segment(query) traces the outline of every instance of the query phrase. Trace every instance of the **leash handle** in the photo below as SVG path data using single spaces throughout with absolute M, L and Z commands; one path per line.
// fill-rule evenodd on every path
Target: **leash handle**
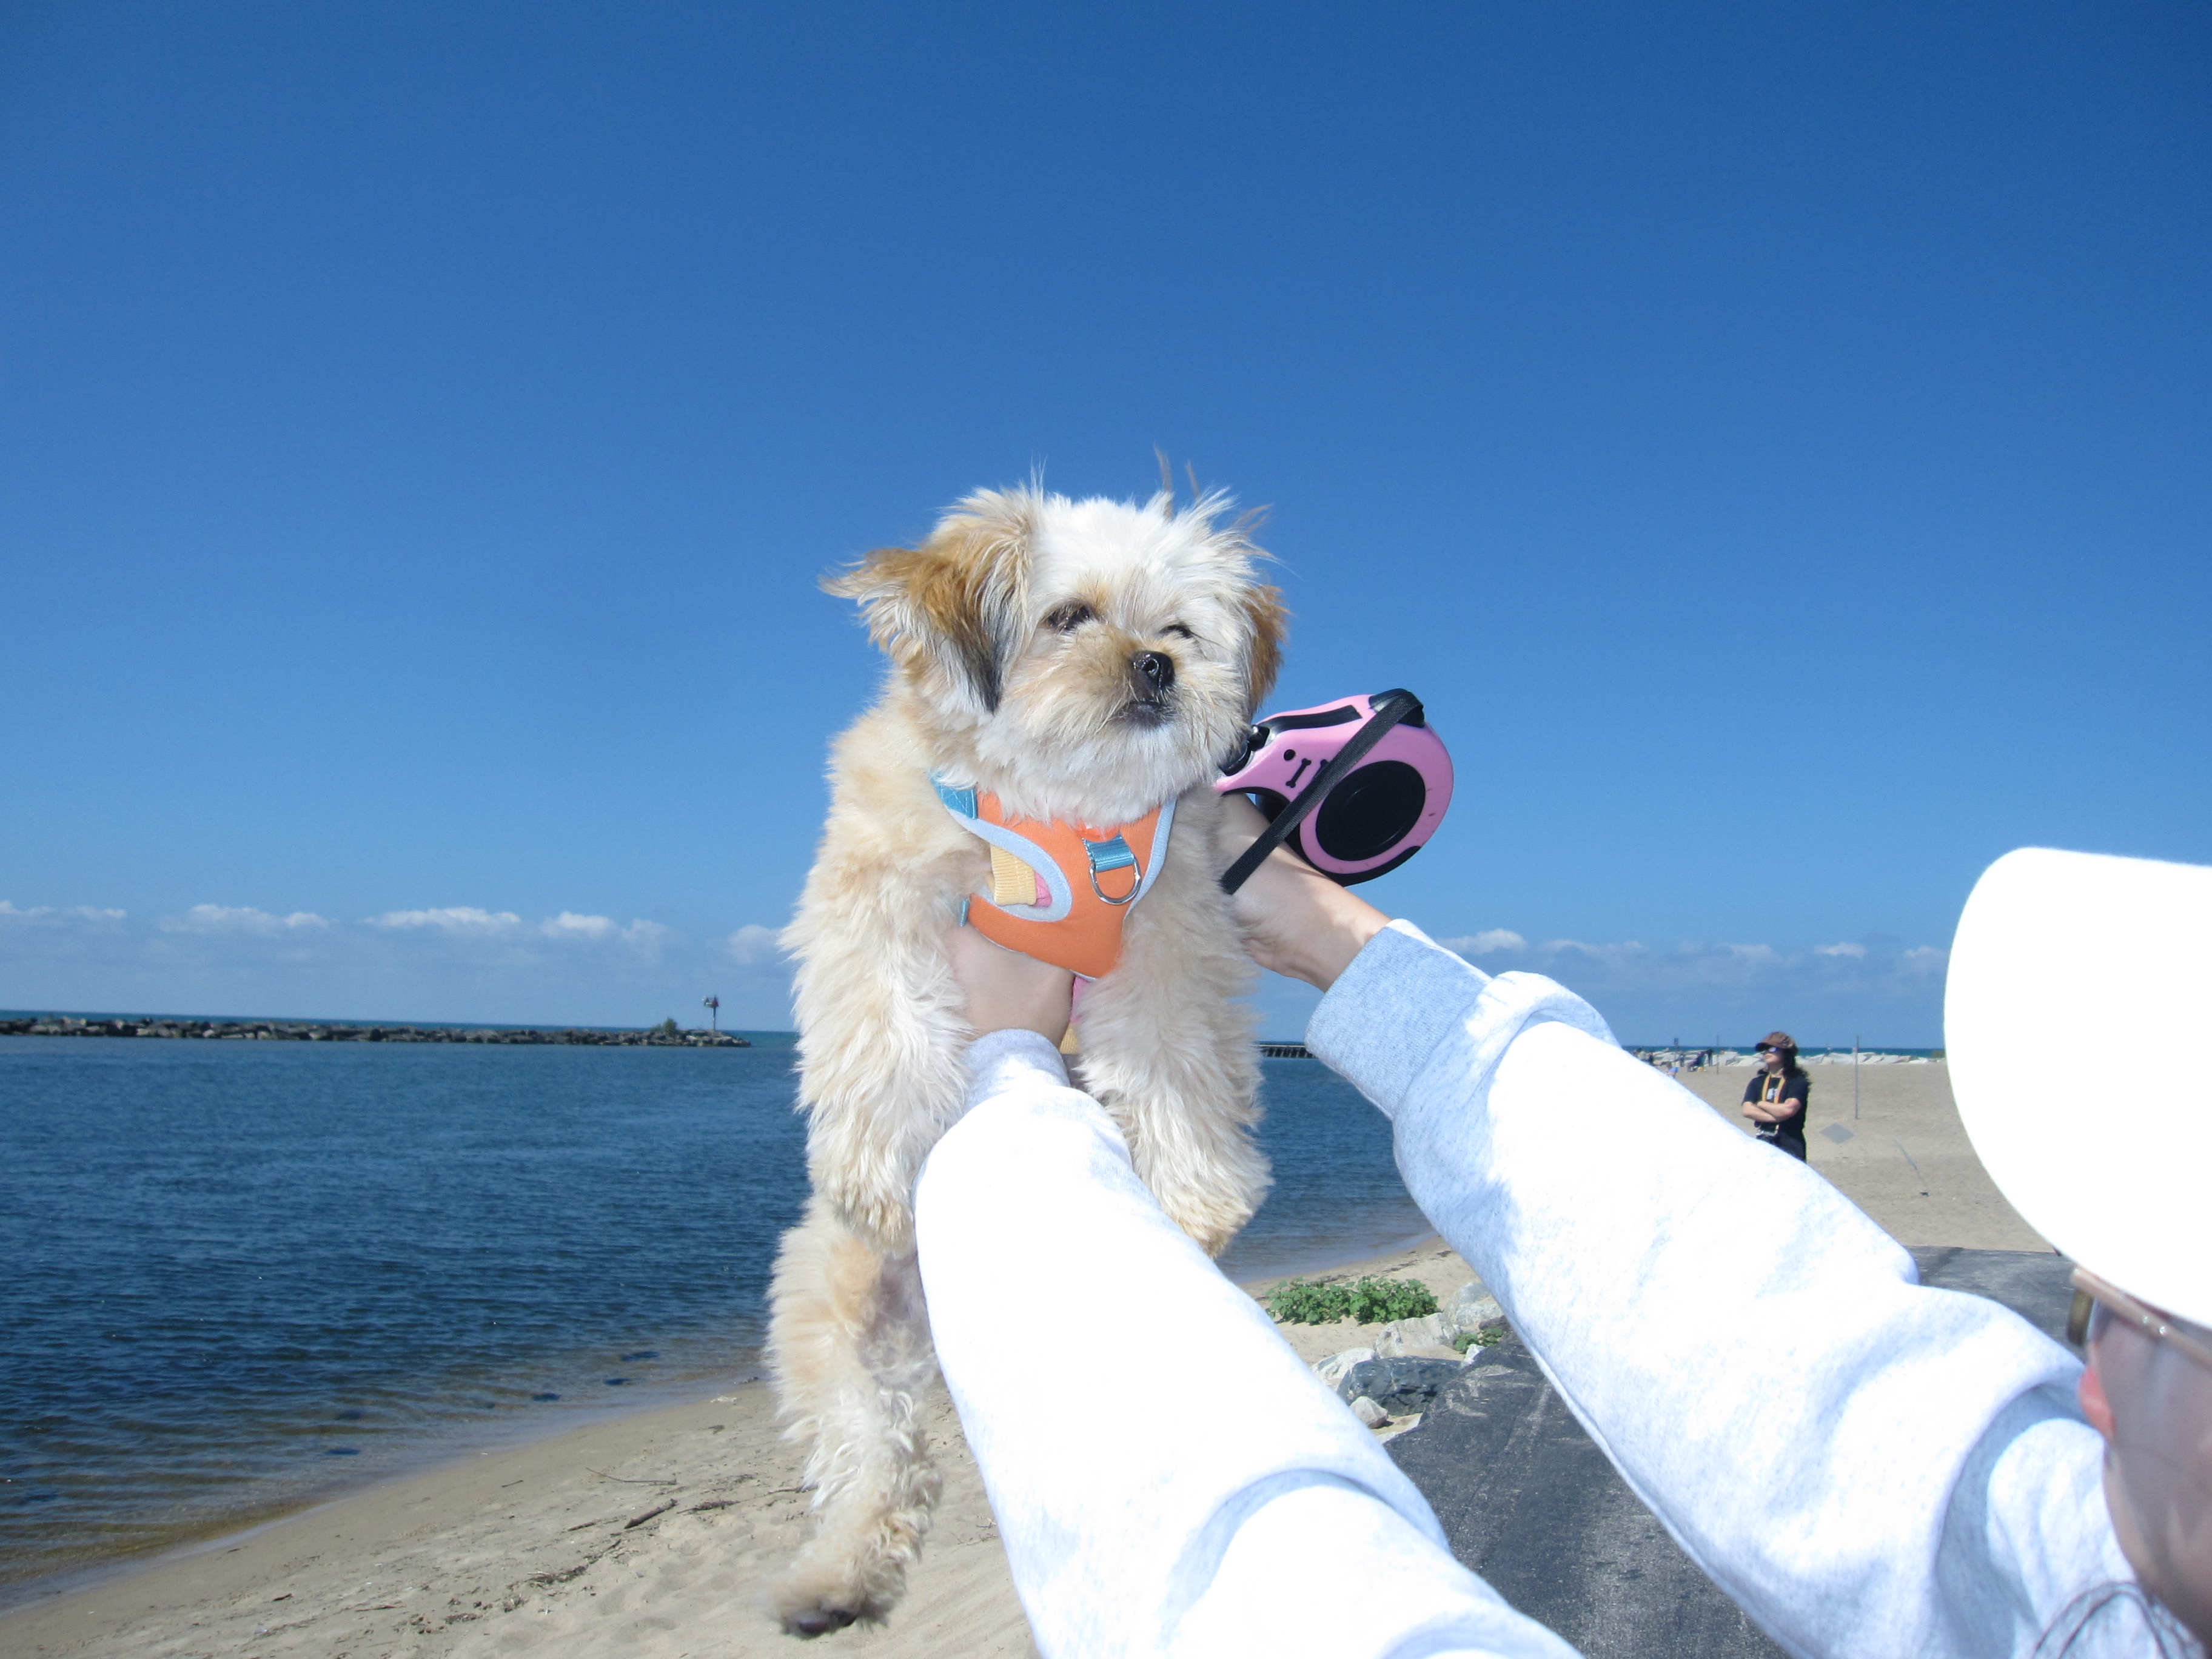
M 1419 700 L 1411 691 L 1398 688 L 1369 699 L 1372 714 L 1368 721 L 1318 773 L 1306 788 L 1276 817 L 1263 833 L 1219 879 L 1224 890 L 1233 895 L 1274 849 L 1282 845 L 1317 806 L 1328 792 L 1355 767 L 1394 726 L 1423 710 Z

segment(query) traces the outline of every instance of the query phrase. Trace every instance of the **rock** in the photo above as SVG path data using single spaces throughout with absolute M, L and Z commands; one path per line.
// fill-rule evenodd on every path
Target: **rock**
M 1362 1394 L 1350 1402 L 1352 1413 L 1364 1425 L 1370 1429 L 1379 1428 L 1389 1422 L 1391 1414 L 1371 1397 Z
M 1419 1318 L 1398 1321 L 1384 1327 L 1376 1341 L 1375 1353 L 1382 1358 L 1411 1357 L 1430 1349 L 1449 1350 L 1454 1329 L 1442 1313 Z
M 1443 1305 L 1440 1316 L 1446 1325 L 1445 1341 L 1454 1334 L 1475 1332 L 1489 1326 L 1504 1323 L 1506 1315 L 1498 1302 L 1488 1293 L 1480 1279 L 1474 1279 L 1462 1286 Z
M 1376 1350 L 1369 1347 L 1357 1347 L 1325 1357 L 1313 1364 L 1312 1370 L 1332 1389 L 1335 1389 L 1347 1371 L 1354 1365 L 1377 1358 Z
M 1392 1415 L 1402 1415 L 1423 1410 L 1437 1392 L 1461 1374 L 1462 1365 L 1456 1361 L 1431 1358 L 1379 1357 L 1351 1365 L 1336 1386 L 1340 1397 L 1349 1402 L 1362 1395 L 1369 1396 Z

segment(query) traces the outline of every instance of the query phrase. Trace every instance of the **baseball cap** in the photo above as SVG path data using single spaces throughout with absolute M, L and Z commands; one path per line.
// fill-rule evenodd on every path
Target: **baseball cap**
M 1985 871 L 1967 900 L 1954 938 L 1946 986 L 1945 1031 L 1954 1092 L 1966 1132 L 1993 1181 L 2021 1216 L 2069 1258 L 2141 1299 L 2194 1322 L 2212 1324 L 2212 1255 L 2203 1228 L 2212 1168 L 2212 1081 L 2202 1051 L 2212 1029 L 2212 867 L 2040 848 L 2010 852 Z M 2158 1035 L 2161 1055 L 2154 1061 L 2129 1051 L 2147 1032 Z

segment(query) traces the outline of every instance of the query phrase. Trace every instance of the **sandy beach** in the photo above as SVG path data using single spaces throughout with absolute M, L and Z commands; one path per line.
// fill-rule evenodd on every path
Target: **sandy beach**
M 1809 1066 L 1808 1162 L 1902 1243 L 1990 1249 L 2048 1250 L 2053 1248 L 2007 1204 L 1976 1158 L 1953 1103 L 1948 1065 L 1937 1061 L 1915 1065 L 1872 1065 L 1858 1067 L 1856 1115 L 1852 1067 L 1846 1064 Z M 1682 1074 L 1679 1080 L 1731 1123 L 1750 1133 L 1739 1104 L 1753 1068 L 1736 1066 Z
M 635 1655 L 648 1659 L 795 1653 L 757 1607 L 762 1584 L 805 1535 L 807 1510 L 794 1453 L 776 1437 L 767 1388 L 750 1380 L 703 1392 L 699 1398 L 399 1478 L 337 1501 L 34 1601 L 0 1617 L 0 1651 L 12 1659 L 58 1657 L 386 1659 L 387 1656 Z M 1865 1069 L 1853 1117 L 1849 1067 L 1815 1069 L 1811 1164 L 1902 1243 L 2027 1250 L 2050 1248 L 2006 1206 L 1972 1155 L 1954 1109 L 1942 1064 Z M 906 1601 L 888 1626 L 839 1632 L 820 1651 L 888 1656 L 1022 1656 L 1033 1651 L 976 1471 L 940 1390 L 931 1429 L 945 1474 L 945 1498 Z M 1456 1255 L 1434 1238 L 1391 1255 L 1346 1264 L 1328 1275 L 1415 1276 L 1444 1296 L 1473 1276 Z M 1340 1325 L 1285 1328 L 1285 1334 L 1307 1359 L 1371 1341 L 1373 1331 Z M 1733 1123 L 1747 1071 L 1686 1074 L 1682 1081 Z

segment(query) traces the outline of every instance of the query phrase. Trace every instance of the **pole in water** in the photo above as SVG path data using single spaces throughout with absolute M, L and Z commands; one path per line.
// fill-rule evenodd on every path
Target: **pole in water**
M 718 995 L 711 994 L 702 999 L 702 1006 L 708 1009 L 710 1015 L 710 1029 L 718 1033 L 718 1018 L 720 1002 Z

